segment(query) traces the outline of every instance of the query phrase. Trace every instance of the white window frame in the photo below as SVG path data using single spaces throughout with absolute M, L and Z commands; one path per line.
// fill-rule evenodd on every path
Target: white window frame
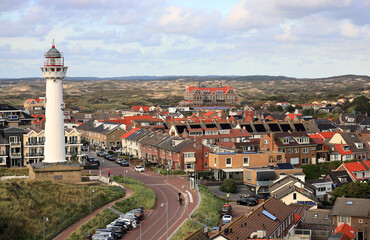
M 217 165 L 217 159 L 218 158 L 214 157 L 214 167 L 218 166 Z
M 226 168 L 227 167 L 232 167 L 232 158 L 229 157 L 225 159 Z M 226 163 L 229 161 L 227 160 L 230 160 L 230 164 Z
M 303 148 L 303 154 L 307 154 L 309 152 L 308 149 L 309 148 Z
M 243 166 L 249 166 L 249 157 L 243 157 Z M 245 163 L 245 160 L 247 160 L 247 163 Z

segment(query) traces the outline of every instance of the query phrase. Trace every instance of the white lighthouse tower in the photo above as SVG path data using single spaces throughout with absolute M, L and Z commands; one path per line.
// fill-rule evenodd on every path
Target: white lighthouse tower
M 44 158 L 43 162 L 48 163 L 56 163 L 65 162 L 65 142 L 64 129 L 63 106 L 63 98 L 62 79 L 65 78 L 68 67 L 64 66 L 64 58 L 60 52 L 55 48 L 53 40 L 53 44 L 50 50 L 44 55 L 45 59 L 44 66 L 41 67 L 42 75 L 46 80 L 46 109 L 45 118 L 46 116 L 45 131 Z

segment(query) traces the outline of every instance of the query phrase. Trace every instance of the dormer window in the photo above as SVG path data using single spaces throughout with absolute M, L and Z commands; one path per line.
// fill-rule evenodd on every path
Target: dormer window
M 349 151 L 350 149 L 351 148 L 347 145 L 342 147 L 344 151 Z
M 361 142 L 357 142 L 359 143 L 355 143 L 355 144 L 358 149 L 362 149 L 363 147 L 363 143 Z
M 284 138 L 283 141 L 284 144 L 288 144 L 289 142 L 289 138 Z

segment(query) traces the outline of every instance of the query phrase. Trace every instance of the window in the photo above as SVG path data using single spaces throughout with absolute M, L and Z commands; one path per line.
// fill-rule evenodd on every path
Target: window
M 208 157 L 208 152 L 206 152 L 205 155 L 205 157 Z
M 264 144 L 268 144 L 268 140 L 264 140 Z
M 310 158 L 302 158 L 302 164 L 310 164 Z
M 185 152 L 184 154 L 184 158 L 194 158 L 195 153 L 193 152 Z
M 295 193 L 293 193 L 293 200 L 296 200 L 297 198 L 297 194 Z
M 293 151 L 293 149 L 291 148 L 289 148 L 289 153 L 290 155 Z
M 204 167 L 207 168 L 208 168 L 208 164 L 209 163 L 205 162 Z
M 325 192 L 326 191 L 326 187 L 321 187 L 317 189 L 319 192 Z
M 285 153 L 286 153 L 286 150 L 285 149 L 281 149 L 280 152 Z
M 358 219 L 358 223 L 363 223 L 363 219 Z
M 308 148 L 303 148 L 303 153 L 306 154 L 308 153 Z
M 243 160 L 243 166 L 249 166 L 249 157 L 244 157 Z
M 316 147 L 311 147 L 311 150 L 316 150 Z
M 216 168 L 217 162 L 217 160 L 215 156 L 214 161 L 214 165 Z
M 230 158 L 226 158 L 226 167 L 231 167 L 232 163 L 232 159 Z
M 289 142 L 289 138 L 284 138 L 283 141 L 284 144 L 288 144 Z

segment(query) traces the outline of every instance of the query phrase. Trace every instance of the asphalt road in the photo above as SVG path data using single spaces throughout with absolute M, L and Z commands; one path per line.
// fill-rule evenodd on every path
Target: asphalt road
M 167 234 L 169 237 L 186 218 L 188 213 L 190 213 L 196 206 L 198 199 L 196 192 L 187 188 L 182 188 L 183 185 L 188 185 L 188 182 L 184 178 L 177 176 L 163 176 L 152 172 L 138 173 L 134 171 L 134 166 L 126 167 L 122 167 L 113 162 L 96 156 L 96 152 L 84 152 L 85 154 L 99 159 L 101 165 L 99 170 L 89 170 L 95 174 L 100 171 L 101 175 L 106 176 L 108 175 L 108 168 L 111 172 L 111 176 L 120 175 L 134 177 L 138 179 L 153 190 L 156 195 L 157 199 L 155 207 L 152 213 L 141 222 L 141 234 L 140 232 L 140 228 L 127 232 L 123 239 L 132 239 L 155 240 L 167 239 Z M 186 201 L 180 206 L 177 200 L 178 192 L 181 192 Z M 191 204 L 185 190 L 189 190 L 194 200 Z

